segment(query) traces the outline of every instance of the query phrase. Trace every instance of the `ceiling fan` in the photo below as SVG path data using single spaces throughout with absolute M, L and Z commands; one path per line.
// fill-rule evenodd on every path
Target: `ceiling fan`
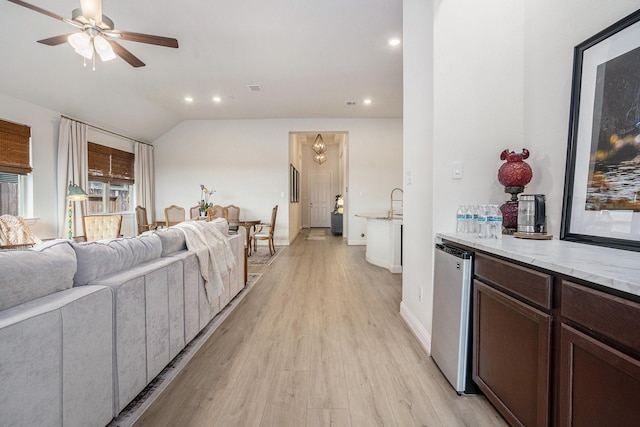
M 40 40 L 37 42 L 50 46 L 55 46 L 68 42 L 78 54 L 84 57 L 86 66 L 86 59 L 93 60 L 95 70 L 95 53 L 99 55 L 102 61 L 108 61 L 118 56 L 134 67 L 141 67 L 146 65 L 115 40 L 123 40 L 143 43 L 167 47 L 178 48 L 178 41 L 173 38 L 116 30 L 113 21 L 106 16 L 102 14 L 102 0 L 80 0 L 80 8 L 73 10 L 71 19 L 61 16 L 20 0 L 8 0 L 8 1 L 70 24 L 81 31 Z

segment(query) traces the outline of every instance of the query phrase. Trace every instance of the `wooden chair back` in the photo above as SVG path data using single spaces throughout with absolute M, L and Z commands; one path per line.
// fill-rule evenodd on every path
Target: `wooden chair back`
M 223 207 L 219 205 L 215 205 L 210 207 L 207 209 L 207 221 L 210 221 L 215 218 L 225 218 L 226 220 L 226 209 Z
M 197 205 L 190 208 L 190 218 L 193 219 L 197 219 L 200 215 L 200 207 L 201 206 Z
M 236 223 L 239 221 L 240 213 L 240 208 L 234 205 L 229 205 L 225 207 L 227 213 L 226 218 L 229 223 L 233 222 Z
M 91 241 L 121 237 L 122 215 L 93 215 L 89 216 L 83 216 L 83 227 L 85 238 L 87 242 Z
M 138 205 L 135 210 L 136 215 L 137 233 L 139 235 L 146 231 L 155 229 L 155 225 L 149 224 L 147 216 L 146 208 Z
M 185 209 L 176 205 L 172 205 L 164 209 L 166 226 L 168 227 L 185 221 Z

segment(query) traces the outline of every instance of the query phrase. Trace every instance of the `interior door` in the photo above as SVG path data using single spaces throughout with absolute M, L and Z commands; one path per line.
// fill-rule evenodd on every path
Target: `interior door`
M 333 207 L 331 195 L 331 177 L 329 171 L 310 171 L 309 181 L 310 209 L 310 227 L 330 227 L 331 216 L 330 215 Z

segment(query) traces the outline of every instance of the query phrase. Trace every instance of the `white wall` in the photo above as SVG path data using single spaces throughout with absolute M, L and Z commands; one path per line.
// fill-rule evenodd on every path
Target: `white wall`
M 502 203 L 507 197 L 497 180 L 500 152 L 505 149 L 520 151 L 524 146 L 532 152 L 528 161 L 535 175 L 525 191 L 547 194 L 549 231 L 557 236 L 560 225 L 568 129 L 573 47 L 638 8 L 638 0 L 625 0 L 604 3 L 596 0 L 539 1 L 503 0 L 476 2 L 461 0 L 404 0 L 404 172 L 412 171 L 412 184 L 405 186 L 405 231 L 412 227 L 412 233 L 405 232 L 402 316 L 414 322 L 412 328 L 429 345 L 431 327 L 433 242 L 436 231 L 454 231 L 456 207 L 464 203 Z M 416 174 L 416 159 L 427 155 L 432 148 L 433 183 L 428 177 Z M 464 163 L 464 178 L 458 181 L 451 179 L 451 164 L 454 160 Z M 429 116 L 433 117 L 433 140 L 430 148 L 429 137 Z M 425 286 L 423 302 L 418 301 L 417 288 Z M 431 27 L 433 31 L 433 53 L 429 44 Z M 425 221 L 427 225 L 418 225 L 414 221 Z
M 200 183 L 217 189 L 212 201 L 220 205 L 235 204 L 241 207 L 241 217 L 268 220 L 273 205 L 279 204 L 278 218 L 275 235 L 276 244 L 285 245 L 289 243 L 289 134 L 308 131 L 327 132 L 348 132 L 350 146 L 348 171 L 351 188 L 346 201 L 351 213 L 348 218 L 351 243 L 363 243 L 359 236 L 360 232 L 364 233 L 366 223 L 352 214 L 364 212 L 383 212 L 387 210 L 389 193 L 393 187 L 401 185 L 402 145 L 402 119 L 267 119 L 263 120 L 203 120 L 185 121 L 155 141 L 156 191 L 156 218 L 164 218 L 163 208 L 175 203 L 186 208 L 197 204 Z
M 403 216 L 403 278 L 402 301 L 400 310 L 403 317 L 410 325 L 425 348 L 430 349 L 431 312 L 432 274 L 432 237 L 434 198 L 434 175 L 433 104 L 433 39 L 431 19 L 433 8 L 430 2 L 419 0 L 405 0 L 403 6 L 403 79 L 405 88 L 403 102 L 404 119 L 403 148 L 404 189 Z M 418 298 L 420 288 L 424 288 L 422 302 Z

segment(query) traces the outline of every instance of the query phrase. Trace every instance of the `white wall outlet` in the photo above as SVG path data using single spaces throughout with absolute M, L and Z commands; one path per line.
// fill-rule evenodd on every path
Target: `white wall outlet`
M 418 290 L 418 299 L 421 303 L 422 302 L 423 296 L 423 287 L 419 287 Z
M 452 178 L 455 179 L 462 179 L 463 177 L 463 163 L 460 161 L 454 161 L 452 164 Z

